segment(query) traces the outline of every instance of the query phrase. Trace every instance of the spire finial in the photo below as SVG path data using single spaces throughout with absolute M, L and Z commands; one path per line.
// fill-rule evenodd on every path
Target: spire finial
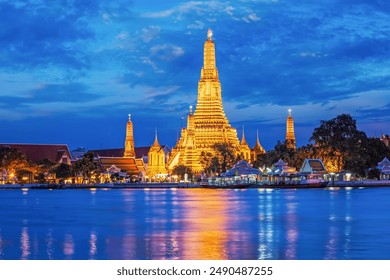
M 160 146 L 158 140 L 157 126 L 156 128 L 155 126 L 155 139 L 153 145 L 154 146 Z
M 189 106 L 190 112 L 191 115 L 192 113 L 192 109 L 193 109 L 192 105 Z
M 288 115 L 291 116 L 291 113 L 292 111 L 290 107 L 288 110 Z
M 240 144 L 244 145 L 247 144 L 245 137 L 244 124 L 242 127 L 242 138 Z
M 211 40 L 213 33 L 211 29 L 212 28 L 209 28 L 207 34 L 208 41 L 209 40 Z
M 128 120 L 131 121 L 131 114 L 128 114 Z

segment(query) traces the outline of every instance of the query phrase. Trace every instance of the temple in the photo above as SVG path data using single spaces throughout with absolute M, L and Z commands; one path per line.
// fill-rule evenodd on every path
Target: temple
M 207 152 L 214 153 L 212 146 L 217 143 L 228 143 L 235 147 L 238 154 L 242 154 L 246 160 L 250 160 L 250 150 L 245 140 L 244 132 L 241 143 L 238 138 L 236 129 L 231 127 L 228 120 L 225 115 L 222 103 L 221 86 L 218 75 L 218 70 L 216 66 L 215 46 L 212 37 L 212 32 L 209 28 L 206 40 L 204 44 L 204 58 L 198 85 L 198 94 L 196 108 L 193 113 L 191 106 L 187 119 L 187 127 L 181 129 L 181 135 L 172 151 L 168 164 L 168 169 L 171 170 L 177 165 L 184 165 L 191 168 L 195 172 L 199 172 L 203 169 L 199 161 L 202 152 Z
M 135 157 L 134 143 L 133 128 L 133 124 L 131 120 L 131 114 L 129 114 L 128 117 L 128 121 L 126 127 L 126 131 L 125 148 L 124 155 L 123 157 L 127 158 L 131 157 Z
M 258 129 L 256 132 L 256 141 L 255 145 L 252 150 L 251 158 L 252 162 L 257 160 L 257 156 L 260 154 L 265 154 L 266 152 L 265 150 L 260 143 L 259 137 L 258 134 Z
M 162 179 L 166 178 L 168 174 L 167 173 L 166 166 L 167 154 L 164 149 L 164 148 L 165 147 L 160 145 L 158 139 L 157 130 L 156 128 L 155 135 L 155 139 L 153 144 L 149 149 L 148 153 L 147 166 L 147 174 L 149 178 L 155 181 L 157 179 Z
M 285 142 L 287 147 L 291 149 L 296 149 L 296 143 L 294 131 L 294 122 L 293 118 L 291 114 L 291 109 L 289 109 L 288 112 L 288 116 L 286 122 L 286 140 Z

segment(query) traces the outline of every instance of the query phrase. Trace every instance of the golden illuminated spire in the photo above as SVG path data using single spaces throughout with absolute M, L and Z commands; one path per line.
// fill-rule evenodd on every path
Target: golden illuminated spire
M 126 127 L 126 133 L 125 146 L 124 157 L 135 157 L 134 145 L 133 128 L 133 124 L 131 120 L 131 114 L 129 114 L 128 117 L 128 121 Z
M 245 138 L 244 125 L 242 128 L 242 138 L 240 144 L 243 145 L 247 145 L 247 143 Z
M 288 148 L 296 150 L 296 143 L 294 131 L 294 122 L 293 118 L 291 114 L 291 109 L 288 109 L 288 115 L 286 123 L 286 144 Z
M 252 150 L 251 157 L 252 161 L 256 161 L 259 154 L 264 154 L 266 153 L 263 147 L 261 146 L 258 133 L 258 129 L 256 132 L 256 141 L 255 145 Z
M 265 153 L 265 151 L 261 144 L 260 143 L 258 132 L 258 130 L 256 130 L 256 141 L 255 145 L 253 149 L 257 154 L 261 153 Z
M 207 35 L 208 39 L 208 40 L 212 40 L 212 36 L 213 34 L 211 28 L 209 28 L 208 31 Z
M 215 48 L 211 28 L 207 33 L 207 38 L 204 43 L 203 66 L 201 70 L 200 79 L 198 85 L 198 96 L 196 106 L 193 114 L 191 107 L 187 120 L 187 127 L 182 129 L 181 136 L 177 144 L 172 150 L 168 165 L 170 171 L 176 166 L 180 164 L 188 166 L 195 172 L 199 172 L 203 169 L 200 163 L 200 156 L 202 152 L 214 153 L 212 146 L 217 143 L 228 143 L 237 148 L 237 154 L 242 153 L 241 148 L 246 145 L 240 145 L 236 129 L 231 127 L 223 109 L 221 91 L 221 86 L 216 65 Z M 243 155 L 250 154 L 250 150 L 248 146 L 249 152 Z
M 154 142 L 152 146 L 156 147 L 160 147 L 160 145 L 158 141 L 158 137 L 157 128 L 155 128 L 155 138 Z

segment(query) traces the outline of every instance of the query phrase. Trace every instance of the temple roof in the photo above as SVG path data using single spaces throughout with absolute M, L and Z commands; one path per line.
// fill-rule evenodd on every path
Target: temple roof
M 251 164 L 244 160 L 241 160 L 232 167 L 234 168 L 232 168 L 226 172 L 221 174 L 221 176 L 237 176 L 244 175 L 259 174 L 259 170 L 255 168 L 253 168 Z
M 283 166 L 287 166 L 288 164 L 281 159 L 280 158 L 278 162 L 273 165 L 276 167 Z
M 118 168 L 126 172 L 127 174 L 132 175 L 139 175 L 140 170 L 138 168 L 136 162 L 134 158 L 113 157 L 99 157 L 98 160 L 100 168 L 105 171 L 108 169 L 112 168 L 113 165 Z
M 256 141 L 255 145 L 253 149 L 256 151 L 264 151 L 264 148 L 261 146 L 258 134 L 258 129 L 256 132 Z
M 240 144 L 243 145 L 248 145 L 246 140 L 245 137 L 245 133 L 244 128 L 243 126 L 242 134 L 242 138 Z
M 71 159 L 71 155 L 67 145 L 65 144 L 0 144 L 0 147 L 8 147 L 17 149 L 26 155 L 27 160 L 37 163 L 45 159 L 50 160 L 51 162 L 60 163 L 64 156 L 68 158 L 67 162 L 62 162 L 69 164 Z
M 106 149 L 94 150 L 90 150 L 87 152 L 91 152 L 97 157 L 123 157 L 125 148 L 114 148 L 112 149 Z
M 390 161 L 386 156 L 382 161 L 378 163 L 378 166 L 390 166 Z
M 326 172 L 326 169 L 323 163 L 320 159 L 305 159 L 305 160 L 300 170 L 301 173 L 322 172 Z
M 93 150 L 89 150 L 89 152 L 93 152 L 96 157 L 123 157 L 124 153 L 124 148 L 115 148 L 111 149 L 107 149 Z M 145 146 L 141 147 L 135 147 L 135 156 L 137 159 L 140 158 L 147 156 L 150 149 L 150 146 Z M 164 145 L 160 145 L 161 149 L 163 149 L 167 146 Z

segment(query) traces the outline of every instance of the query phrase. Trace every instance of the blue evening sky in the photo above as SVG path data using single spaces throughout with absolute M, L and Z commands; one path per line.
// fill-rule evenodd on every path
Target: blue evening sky
M 71 149 L 83 146 L 90 149 L 123 147 L 128 113 L 132 114 L 136 146 L 152 145 L 155 127 L 158 127 L 160 144 L 174 145 L 189 106 L 196 104 L 197 86 L 203 61 L 203 45 L 209 26 L 213 31 L 225 112 L 232 126 L 236 127 L 240 138 L 243 124 L 247 141 L 253 147 L 257 129 L 262 143 L 266 149 L 272 149 L 276 142 L 285 138 L 285 123 L 288 107 L 293 111 L 298 146 L 307 144 L 313 129 L 319 125 L 320 120 L 327 120 L 343 113 L 351 114 L 358 122 L 358 128 L 373 136 L 390 132 L 390 0 L 292 0 L 182 1 L 115 0 L 109 1 L 75 0 L 0 1 L 0 143 L 66 143 Z

